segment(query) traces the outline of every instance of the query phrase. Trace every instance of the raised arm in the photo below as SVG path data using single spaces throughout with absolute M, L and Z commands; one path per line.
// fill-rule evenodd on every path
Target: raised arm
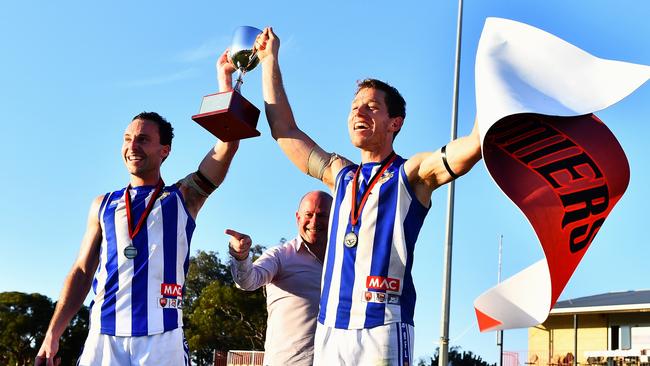
M 271 282 L 279 270 L 279 259 L 272 254 L 273 250 L 268 250 L 259 258 L 253 264 L 250 254 L 250 249 L 252 242 L 251 238 L 247 235 L 228 228 L 225 233 L 230 236 L 229 245 L 229 253 L 232 258 L 230 264 L 232 277 L 236 285 L 243 290 L 252 291 Z
M 445 154 L 442 153 L 442 148 L 434 152 L 426 152 L 417 154 L 409 159 L 405 164 L 405 171 L 419 201 L 425 205 L 428 205 L 433 191 L 440 186 L 449 182 L 454 179 L 463 175 L 469 171 L 481 158 L 480 140 L 477 121 L 475 121 L 472 132 L 467 136 L 461 137 L 449 143 L 445 146 Z
M 258 38 L 256 45 L 262 66 L 263 92 L 265 103 L 265 111 L 272 135 L 287 156 L 302 172 L 321 180 L 332 189 L 334 185 L 334 180 L 339 170 L 351 163 L 348 160 L 337 155 L 325 152 L 305 133 L 297 125 L 283 85 L 278 58 L 280 41 L 271 28 L 267 27 Z
M 88 215 L 86 231 L 83 237 L 79 254 L 66 278 L 57 304 L 37 356 L 48 357 L 47 365 L 52 365 L 52 360 L 58 351 L 60 338 L 71 320 L 81 307 L 90 289 L 95 271 L 99 262 L 99 256 L 102 237 L 98 214 L 103 196 L 99 196 L 92 203 Z
M 239 140 L 228 142 L 218 141 L 216 145 L 208 152 L 201 162 L 196 172 L 192 173 L 177 183 L 183 194 L 188 209 L 191 215 L 195 218 L 207 198 L 224 180 L 230 165 L 239 145 Z M 232 90 L 232 75 L 235 70 L 234 66 L 228 61 L 228 50 L 225 50 L 219 58 L 217 62 L 217 75 L 220 92 Z

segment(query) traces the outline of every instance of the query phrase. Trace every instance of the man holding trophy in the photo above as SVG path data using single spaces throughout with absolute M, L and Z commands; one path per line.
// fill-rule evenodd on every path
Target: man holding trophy
M 223 181 L 239 144 L 238 140 L 227 142 L 219 141 L 205 156 L 197 170 L 174 184 L 166 186 L 161 177 L 160 167 L 170 153 L 173 131 L 171 124 L 155 112 L 144 112 L 136 116 L 127 127 L 123 137 L 122 158 L 131 178 L 126 188 L 99 196 L 92 202 L 79 254 L 65 281 L 61 294 L 36 360 L 36 364 L 54 365 L 60 337 L 92 287 L 95 296 L 91 304 L 90 329 L 78 365 L 189 365 L 189 354 L 182 330 L 183 286 L 188 267 L 190 242 L 197 215 L 207 198 Z M 235 69 L 224 52 L 218 60 L 219 87 L 222 92 L 232 90 L 231 77 Z
M 367 79 L 358 83 L 347 124 L 351 142 L 361 152 L 361 164 L 357 165 L 334 153 L 327 153 L 297 126 L 283 86 L 278 57 L 280 41 L 271 28 L 266 28 L 256 41 L 257 53 L 263 68 L 263 89 L 267 117 L 273 136 L 290 160 L 303 172 L 322 181 L 333 191 L 334 200 L 330 219 L 328 245 L 323 270 L 320 307 L 316 332 L 314 365 L 356 365 L 377 364 L 404 365 L 413 363 L 413 318 L 415 302 L 415 291 L 411 275 L 414 245 L 430 205 L 430 198 L 435 189 L 468 172 L 481 157 L 480 141 L 476 124 L 470 135 L 453 141 L 434 152 L 419 153 L 406 160 L 393 152 L 393 140 L 403 126 L 405 115 L 405 101 L 395 88 L 379 80 Z

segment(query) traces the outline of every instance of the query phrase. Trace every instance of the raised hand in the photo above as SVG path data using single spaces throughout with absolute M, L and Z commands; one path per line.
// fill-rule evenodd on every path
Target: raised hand
M 223 92 L 232 90 L 232 75 L 236 70 L 235 66 L 234 66 L 229 57 L 229 49 L 227 48 L 220 56 L 217 61 L 216 65 L 218 81 L 219 85 L 219 91 Z
M 229 246 L 230 254 L 235 258 L 240 261 L 245 259 L 248 257 L 250 249 L 252 242 L 251 238 L 247 235 L 236 231 L 231 229 L 226 229 L 225 233 L 231 237 L 229 242 Z
M 277 59 L 280 45 L 280 40 L 277 36 L 273 31 L 272 27 L 266 27 L 262 32 L 257 38 L 255 42 L 255 48 L 258 57 L 262 62 L 267 56 L 271 55 Z

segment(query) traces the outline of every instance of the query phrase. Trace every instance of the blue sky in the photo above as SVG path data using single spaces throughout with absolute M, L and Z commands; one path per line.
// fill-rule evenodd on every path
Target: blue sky
M 174 123 L 176 135 L 171 156 L 163 166 L 163 176 L 169 184 L 194 170 L 215 139 L 189 118 L 198 111 L 201 96 L 217 91 L 214 62 L 229 42 L 233 29 L 238 25 L 273 26 L 282 41 L 280 58 L 286 89 L 299 125 L 325 148 L 358 161 L 359 153 L 350 145 L 345 124 L 357 79 L 374 76 L 398 87 L 407 101 L 406 125 L 396 140 L 396 151 L 404 156 L 437 149 L 449 140 L 457 5 L 456 1 L 332 1 L 322 2 L 246 2 L 240 10 L 235 3 L 207 1 L 185 2 L 13 2 L 0 5 L 0 79 L 1 193 L 5 209 L 0 212 L 0 291 L 40 292 L 55 299 L 79 247 L 90 202 L 96 195 L 125 186 L 129 179 L 120 157 L 121 136 L 131 117 L 144 110 L 157 111 Z M 457 183 L 450 328 L 451 342 L 494 362 L 497 358 L 494 333 L 479 334 L 472 305 L 473 299 L 496 283 L 498 236 L 504 235 L 503 278 L 509 277 L 542 257 L 542 251 L 527 221 L 495 185 L 481 163 Z M 514 19 L 546 30 L 599 57 L 650 64 L 650 3 L 642 0 L 506 1 L 466 0 L 465 4 L 459 108 L 459 134 L 469 133 L 475 113 L 473 68 L 476 48 L 485 17 L 492 16 Z M 650 169 L 646 161 L 650 86 L 645 84 L 628 98 L 598 114 L 618 138 L 630 161 L 631 181 L 626 194 L 609 217 L 560 298 L 565 299 L 606 292 L 648 288 L 647 243 L 644 237 Z M 199 216 L 192 248 L 225 252 L 227 239 L 222 230 L 229 227 L 250 233 L 256 242 L 267 246 L 296 233 L 293 215 L 302 193 L 325 186 L 303 175 L 288 162 L 270 136 L 264 115 L 258 123 L 263 136 L 243 142 L 226 181 L 207 203 Z M 414 277 L 418 292 L 415 356 L 432 355 L 440 335 L 440 297 L 445 219 L 446 187 L 434 192 L 431 211 L 422 230 L 415 254 Z M 245 80 L 243 95 L 262 108 L 261 71 L 254 69 Z M 526 351 L 526 331 L 506 331 L 505 350 Z

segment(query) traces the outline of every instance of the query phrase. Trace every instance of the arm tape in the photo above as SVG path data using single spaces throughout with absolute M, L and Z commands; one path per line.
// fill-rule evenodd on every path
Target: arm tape
M 210 192 L 208 192 L 201 187 L 196 181 L 194 177 L 197 176 L 198 178 L 198 174 L 194 173 L 191 173 L 188 175 L 180 181 L 181 183 L 186 185 L 192 189 L 196 192 L 201 196 L 207 198 L 214 189 L 210 190 Z
M 217 189 L 219 187 L 215 184 L 200 171 L 200 169 L 197 169 L 196 174 L 199 179 L 213 191 Z
M 320 180 L 322 180 L 324 173 L 326 168 L 330 166 L 334 160 L 338 157 L 336 154 L 328 154 L 317 145 L 314 145 L 311 150 L 308 158 L 307 167 L 307 174 Z
M 458 177 L 460 176 L 453 172 L 448 162 L 446 152 L 446 145 L 444 145 L 441 149 L 441 155 L 443 163 L 447 171 L 452 178 L 455 179 L 460 178 Z

